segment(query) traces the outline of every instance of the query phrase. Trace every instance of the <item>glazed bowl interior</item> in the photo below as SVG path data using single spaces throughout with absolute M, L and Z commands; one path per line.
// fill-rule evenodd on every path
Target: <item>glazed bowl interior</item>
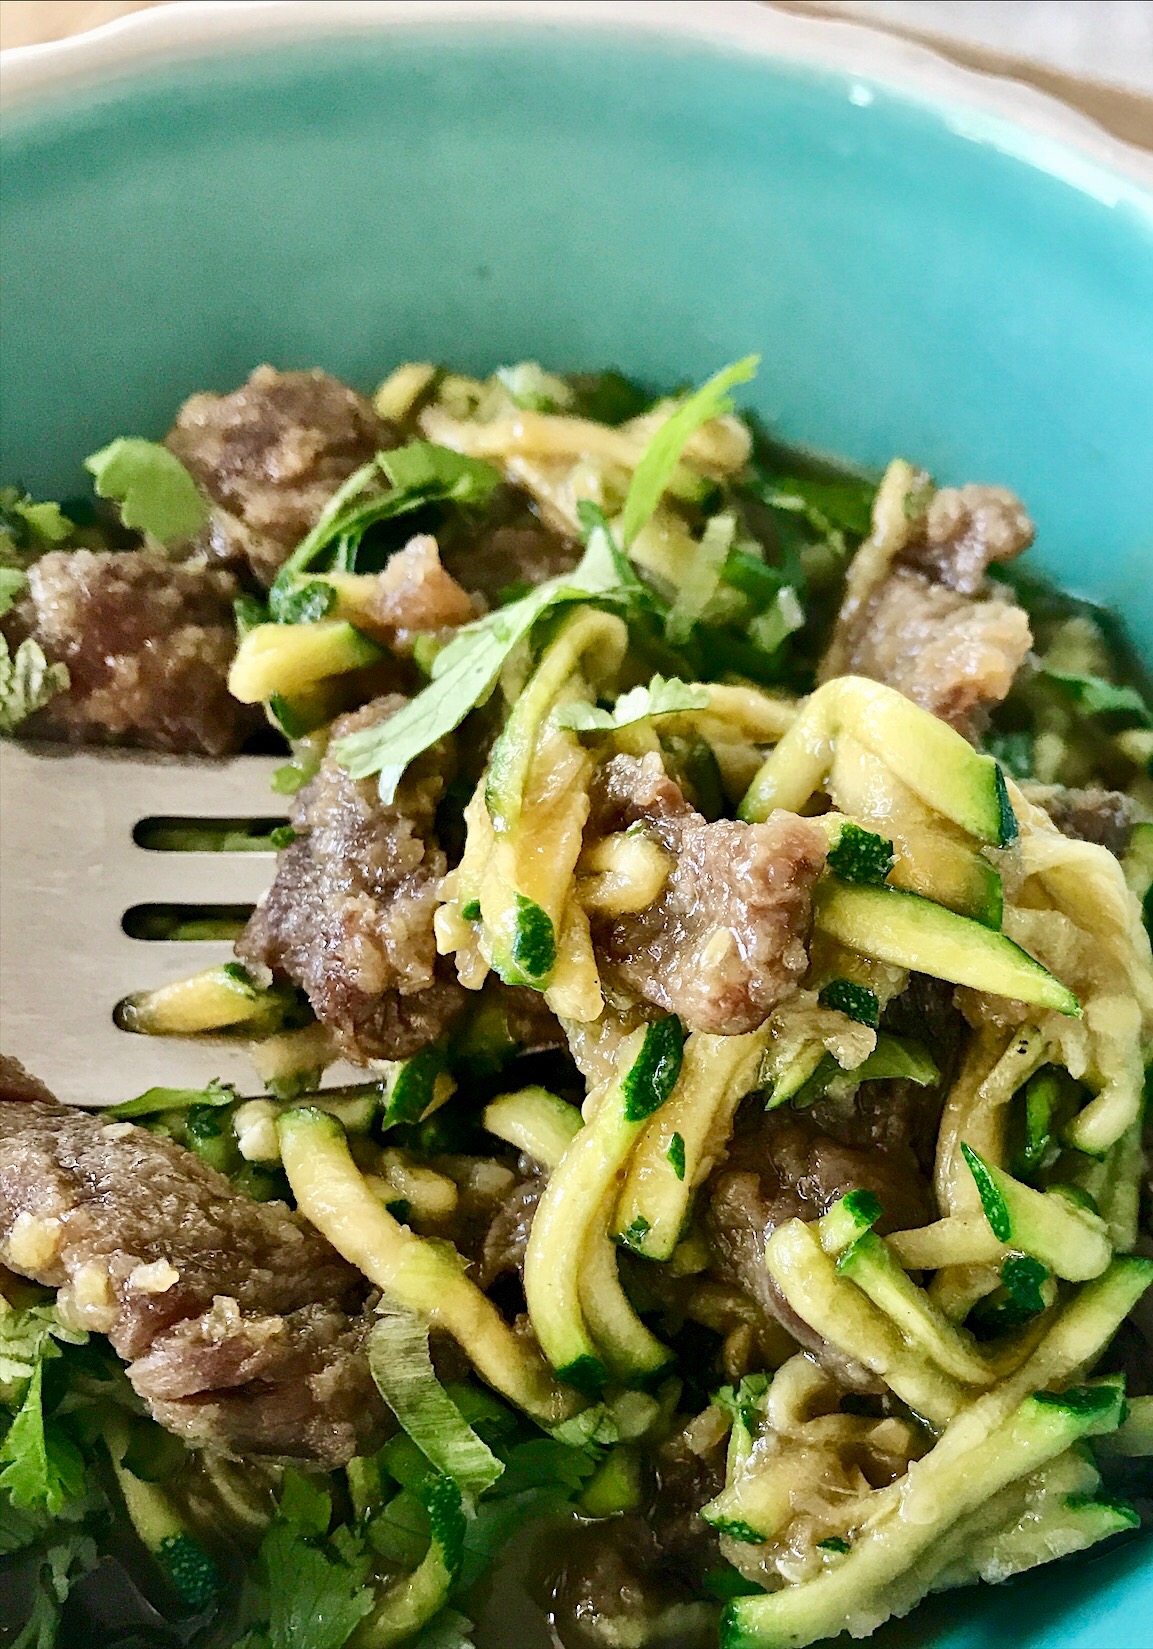
M 118 433 L 159 434 L 191 390 L 230 388 L 263 359 L 283 368 L 320 364 L 366 388 L 400 359 L 442 359 L 474 372 L 529 356 L 559 370 L 619 366 L 657 385 L 693 380 L 754 349 L 762 362 L 747 401 L 779 437 L 875 467 L 903 453 L 948 481 L 1007 483 L 1025 497 L 1038 523 L 1037 565 L 1122 614 L 1137 645 L 1153 651 L 1153 206 L 1137 182 L 1092 156 L 950 96 L 929 102 L 880 77 L 718 44 L 678 33 L 477 17 L 239 45 L 227 53 L 198 48 L 119 67 L 15 103 L 5 141 L 1 474 L 49 497 L 81 491 L 80 458 Z M 1153 1598 L 1153 1549 L 1146 1538 L 1089 1562 L 933 1602 L 877 1641 L 955 1649 L 1121 1649 L 1144 1642 Z M 510 1647 L 506 1624 L 486 1641 Z

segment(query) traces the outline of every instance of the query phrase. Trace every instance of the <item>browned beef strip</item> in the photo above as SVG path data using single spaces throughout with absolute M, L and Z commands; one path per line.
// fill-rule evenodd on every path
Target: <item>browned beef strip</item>
M 691 809 L 654 754 L 639 759 L 624 755 L 615 757 L 596 775 L 593 807 L 598 829 L 621 829 L 642 821 L 674 861 L 660 898 L 642 911 L 592 923 L 598 962 L 618 991 L 680 1016 L 688 1029 L 734 1035 L 755 1029 L 806 972 L 812 889 L 824 863 L 826 847 L 822 834 L 809 822 L 779 810 L 761 825 L 722 820 L 710 824 Z
M 0 1259 L 12 1270 L 58 1290 L 59 1307 L 71 1321 L 105 1335 L 128 1366 L 128 1377 L 162 1423 L 187 1438 L 233 1453 L 270 1453 L 338 1464 L 374 1445 L 387 1420 L 362 1353 L 364 1282 L 305 1221 L 281 1203 L 256 1204 L 185 1148 L 131 1124 L 105 1121 L 99 1114 L 16 1097 L 0 1106 Z
M 408 1057 L 438 1038 L 462 1008 L 467 997 L 443 959 L 437 957 L 432 922 L 446 862 L 433 834 L 436 807 L 443 792 L 443 751 L 433 751 L 409 768 L 394 804 L 382 804 L 375 778 L 355 782 L 331 753 L 325 757 L 314 780 L 296 797 L 290 818 L 299 838 L 279 855 L 275 880 L 266 900 L 254 913 L 236 948 L 243 960 L 266 967 L 304 989 L 319 1020 L 332 1032 L 343 1053 L 355 1060 Z M 333 740 L 388 719 L 406 701 L 393 695 L 378 699 L 333 723 Z
M 985 578 L 989 563 L 1009 560 L 1029 546 L 1033 526 L 1016 496 L 1001 487 L 973 486 L 939 491 L 908 541 L 872 590 L 845 603 L 820 675 L 859 674 L 883 681 L 969 736 L 981 728 L 989 708 L 1004 699 L 1033 642 L 1027 616 L 1004 586 L 994 586 Z
M 9 616 L 4 627 L 13 642 L 30 633 L 50 660 L 66 664 L 71 685 L 23 725 L 21 734 L 76 743 L 129 745 L 169 752 L 217 756 L 236 750 L 259 721 L 253 709 L 239 704 L 227 691 L 227 673 L 236 647 L 232 603 L 238 588 L 230 572 L 190 562 L 177 565 L 147 551 L 107 552 L 81 550 L 49 552 L 30 568 L 27 596 Z
M 485 1234 L 477 1276 L 478 1285 L 487 1291 L 498 1278 L 507 1275 L 521 1275 L 523 1268 L 524 1256 L 537 1207 L 547 1182 L 547 1175 L 529 1158 L 522 1156 L 520 1163 L 521 1177 L 508 1197 L 500 1204 Z
M 442 565 L 436 540 L 429 535 L 417 535 L 394 554 L 377 576 L 371 604 L 357 623 L 360 628 L 398 653 L 411 653 L 416 634 L 440 634 L 467 622 L 477 615 L 469 597 Z
M 1128 794 L 1096 788 L 1074 789 L 1053 785 L 1028 784 L 1023 787 L 1027 798 L 1045 809 L 1060 832 L 1071 838 L 1103 846 L 1119 857 L 1126 851 L 1137 816 L 1135 804 Z
M 638 1512 L 567 1531 L 563 1541 L 554 1542 L 549 1554 L 556 1567 L 549 1617 L 558 1642 L 566 1649 L 613 1649 L 620 1644 L 659 1644 L 671 1649 L 706 1649 L 716 1642 L 716 1623 L 703 1613 L 699 1624 L 686 1625 L 683 1616 L 671 1631 L 661 1629 L 661 1618 L 671 1606 L 692 1602 L 693 1571 L 663 1561 L 659 1535 Z
M 260 582 L 270 584 L 284 561 L 314 524 L 334 491 L 377 452 L 398 444 L 394 427 L 379 418 L 366 398 L 321 370 L 283 372 L 261 365 L 244 385 L 227 395 L 197 394 L 184 403 L 166 441 L 216 505 L 205 538 L 209 552 L 233 565 L 247 565 Z
M 794 1314 L 781 1298 L 764 1264 L 765 1244 L 774 1229 L 793 1217 L 813 1221 L 850 1190 L 865 1189 L 875 1192 L 884 1207 L 881 1231 L 917 1226 L 933 1219 L 930 1196 L 911 1148 L 901 1143 L 884 1150 L 846 1145 L 821 1130 L 809 1117 L 786 1108 L 757 1116 L 747 1109 L 723 1163 L 714 1170 L 704 1190 L 705 1226 L 719 1278 L 747 1295 L 766 1316 L 777 1320 L 804 1345 L 808 1346 L 845 1382 L 860 1389 L 874 1389 L 875 1381 L 858 1365 L 846 1362 Z
M 500 604 L 510 588 L 525 583 L 533 585 L 572 570 L 582 553 L 578 542 L 552 533 L 537 517 L 525 492 L 503 485 L 478 519 L 472 512 L 459 512 L 445 523 L 438 536 L 444 567 L 465 590 L 481 597 L 489 608 Z

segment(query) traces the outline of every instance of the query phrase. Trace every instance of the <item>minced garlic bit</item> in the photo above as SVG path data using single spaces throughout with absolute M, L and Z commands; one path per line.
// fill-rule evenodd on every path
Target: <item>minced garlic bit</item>
M 168 1261 L 163 1259 L 147 1264 L 137 1265 L 128 1276 L 128 1285 L 139 1293 L 156 1294 L 167 1292 L 179 1281 L 180 1274 Z
M 34 1214 L 26 1211 L 17 1216 L 8 1238 L 6 1256 L 8 1263 L 16 1270 L 35 1274 L 49 1266 L 59 1253 L 61 1224 L 59 1219 Z

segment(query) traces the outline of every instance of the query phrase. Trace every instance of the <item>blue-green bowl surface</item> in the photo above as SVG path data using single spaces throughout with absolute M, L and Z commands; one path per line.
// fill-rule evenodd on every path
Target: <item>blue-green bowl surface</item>
M 400 359 L 438 358 L 478 372 L 526 355 L 563 370 L 615 364 L 657 384 L 695 379 L 753 349 L 763 361 L 748 400 L 781 437 L 877 467 L 902 452 L 947 481 L 987 480 L 1017 488 L 1036 516 L 1040 567 L 1122 613 L 1133 637 L 1153 658 L 1153 206 L 1103 168 L 987 115 L 930 105 L 859 77 L 655 36 L 479 23 L 321 38 L 166 65 L 19 106 L 8 122 L 4 162 L 2 473 L 49 497 L 81 490 L 80 458 L 118 433 L 159 434 L 189 391 L 232 388 L 255 364 L 322 365 L 367 388 Z M 934 1601 L 881 1641 L 964 1649 L 1133 1649 L 1151 1642 L 1153 1547 L 1139 1539 L 1098 1559 Z

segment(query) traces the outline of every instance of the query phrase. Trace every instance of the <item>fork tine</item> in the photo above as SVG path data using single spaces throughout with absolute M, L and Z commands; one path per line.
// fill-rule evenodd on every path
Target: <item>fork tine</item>
M 6 741 L 0 748 L 3 829 L 0 833 L 0 1040 L 65 1102 L 111 1104 L 153 1086 L 201 1086 L 213 1076 L 236 1082 L 242 1092 L 260 1090 L 244 1045 L 223 1037 L 198 1040 L 150 1038 L 121 1031 L 111 1018 L 116 1002 L 133 991 L 163 984 L 232 956 L 231 946 L 216 943 L 154 942 L 131 939 L 121 929 L 124 910 L 138 903 L 247 904 L 255 901 L 273 878 L 272 854 L 167 853 L 144 850 L 133 842 L 133 827 L 144 817 L 238 818 L 283 816 L 285 803 L 268 788 L 276 760 L 244 757 L 222 762 L 197 761 L 120 751 L 67 751 L 58 746 L 20 746 Z M 329 1080 L 347 1080 L 347 1068 L 330 1072 Z

